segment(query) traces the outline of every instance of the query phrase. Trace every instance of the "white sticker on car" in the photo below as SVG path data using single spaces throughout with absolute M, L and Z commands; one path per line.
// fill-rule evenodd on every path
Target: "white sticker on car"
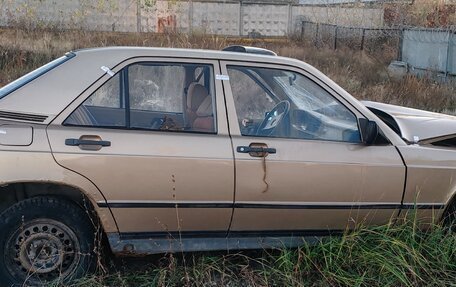
M 4 130 L 0 130 L 0 134 L 6 134 L 8 133 Z
M 110 76 L 111 76 L 111 77 L 115 75 L 115 73 L 107 67 L 106 66 L 102 66 L 101 69 L 105 72 Z
M 227 75 L 221 75 L 217 74 L 216 76 L 216 80 L 229 81 L 229 76 Z

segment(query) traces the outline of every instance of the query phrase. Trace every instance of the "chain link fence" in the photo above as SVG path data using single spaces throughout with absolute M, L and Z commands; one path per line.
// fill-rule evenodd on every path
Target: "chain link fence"
M 350 47 L 351 49 L 366 50 L 373 52 L 386 49 L 393 49 L 397 56 L 397 60 L 407 63 L 408 70 L 417 74 L 421 74 L 429 72 L 447 75 L 456 75 L 456 29 L 451 28 L 441 29 L 418 28 L 414 27 L 388 28 L 370 28 L 341 26 L 330 24 L 317 23 L 306 21 L 302 21 L 301 38 L 306 41 L 313 43 L 316 47 L 329 47 L 335 49 L 343 45 Z
M 385 45 L 391 46 L 396 48 L 400 46 L 400 41 L 402 33 L 402 29 L 386 28 L 374 28 L 352 27 L 302 21 L 301 38 L 312 42 L 317 46 L 328 46 L 336 49 L 341 45 L 345 45 L 355 49 L 363 50 L 367 49 L 372 50 L 378 49 Z

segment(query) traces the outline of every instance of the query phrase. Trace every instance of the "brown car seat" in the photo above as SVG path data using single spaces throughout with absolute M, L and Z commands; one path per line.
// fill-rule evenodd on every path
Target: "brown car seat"
M 190 84 L 187 95 L 187 119 L 189 124 L 192 131 L 213 132 L 214 130 L 214 121 L 212 105 L 212 99 L 205 87 L 198 83 L 194 83 L 196 82 Z

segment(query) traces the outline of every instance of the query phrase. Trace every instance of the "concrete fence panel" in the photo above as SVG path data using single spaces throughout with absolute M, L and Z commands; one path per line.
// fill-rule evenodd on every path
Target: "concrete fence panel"
M 229 3 L 217 2 L 192 2 L 193 8 L 192 26 L 193 32 L 199 32 L 211 34 L 228 35 L 239 35 L 240 23 L 239 24 L 240 7 L 239 3 L 227 2 Z
M 80 0 L 81 5 L 88 5 L 84 3 L 94 3 L 85 8 L 87 11 L 87 16 L 80 21 L 82 28 L 86 30 L 132 32 L 137 31 L 137 21 L 138 17 L 136 1 L 135 0 L 123 1 L 86 1 Z M 41 0 L 44 2 L 47 0 Z
M 289 9 L 288 5 L 277 5 L 245 4 L 242 9 L 242 18 L 243 24 L 242 35 L 247 35 L 250 33 L 260 33 L 261 35 L 274 36 L 286 36 L 288 33 L 288 17 Z
M 419 69 L 446 73 L 448 68 L 449 37 L 450 33 L 446 31 L 430 30 L 420 30 L 408 29 L 403 31 L 402 54 L 402 61 L 407 62 L 412 67 Z
M 111 30 L 128 32 L 137 30 L 137 6 L 135 0 L 119 1 L 105 1 L 63 0 L 59 1 L 55 0 L 43 0 L 39 1 L 25 0 L 4 0 L 0 2 L 0 25 L 4 26 L 43 27 L 55 27 L 60 29 L 71 28 L 78 28 L 88 30 L 111 31 Z
M 230 0 L 224 1 L 207 0 L 203 1 L 193 1 L 157 0 L 151 5 L 147 5 L 146 0 L 105 0 L 101 1 L 77 0 L 0 0 L 0 26 L 55 27 L 61 29 L 72 29 L 77 28 L 87 30 L 132 32 L 159 32 L 175 31 L 184 33 L 191 32 L 199 32 L 211 34 L 240 36 L 239 35 L 285 36 L 301 32 L 301 21 L 305 20 L 314 22 L 356 26 L 375 27 L 383 25 L 383 10 L 370 8 L 352 8 L 334 6 L 328 7 L 319 6 L 247 2 Z
M 140 13 L 141 23 L 137 30 L 144 32 L 158 32 L 162 33 L 167 32 L 180 32 L 187 33 L 191 28 L 191 24 L 190 20 L 191 12 L 188 2 L 156 1 L 154 6 L 150 7 L 145 5 L 140 5 Z

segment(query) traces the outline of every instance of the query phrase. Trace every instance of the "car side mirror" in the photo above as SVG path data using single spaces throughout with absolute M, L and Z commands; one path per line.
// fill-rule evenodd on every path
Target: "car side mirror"
M 363 118 L 359 118 L 359 124 L 361 136 L 362 143 L 366 145 L 372 145 L 376 139 L 379 133 L 377 123 L 374 121 Z

